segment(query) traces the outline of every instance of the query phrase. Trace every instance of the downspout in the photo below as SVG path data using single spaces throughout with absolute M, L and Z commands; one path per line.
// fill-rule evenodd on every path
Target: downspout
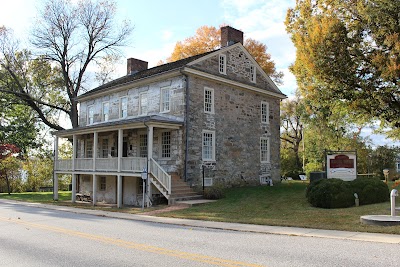
M 185 112 L 184 120 L 185 126 L 185 153 L 184 172 L 184 181 L 187 182 L 187 178 L 188 174 L 187 175 L 188 167 L 188 144 L 189 144 L 188 140 L 189 132 L 188 134 L 189 126 L 189 122 L 188 118 L 189 110 L 189 79 L 188 75 L 184 74 L 186 82 L 185 95 L 186 95 Z

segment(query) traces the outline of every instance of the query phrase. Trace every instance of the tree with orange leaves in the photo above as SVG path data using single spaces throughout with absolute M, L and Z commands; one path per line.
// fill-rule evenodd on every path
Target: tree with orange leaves
M 0 178 L 5 180 L 7 185 L 8 194 L 12 193 L 11 192 L 10 183 L 10 178 L 15 171 L 18 170 L 19 166 L 18 160 L 13 156 L 18 153 L 20 151 L 19 148 L 12 144 L 0 144 Z
M 167 58 L 167 62 L 171 62 L 218 49 L 220 46 L 220 30 L 212 26 L 202 26 L 196 30 L 196 34 L 182 41 L 177 42 L 171 56 Z M 271 59 L 271 55 L 267 53 L 267 46 L 260 42 L 250 38 L 249 38 L 244 41 L 244 46 L 255 59 L 264 71 L 278 84 L 282 84 L 283 73 L 276 70 L 274 61 Z

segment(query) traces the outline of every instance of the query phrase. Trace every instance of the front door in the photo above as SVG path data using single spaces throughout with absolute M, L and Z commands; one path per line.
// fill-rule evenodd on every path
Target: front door
M 122 157 L 127 157 L 128 153 L 128 145 L 126 141 L 124 141 L 123 144 L 123 150 Z

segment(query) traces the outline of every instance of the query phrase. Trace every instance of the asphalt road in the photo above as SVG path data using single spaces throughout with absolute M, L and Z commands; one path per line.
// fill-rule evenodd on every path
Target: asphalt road
M 400 245 L 359 241 L 280 235 L 264 234 L 179 226 L 148 222 L 110 218 L 45 209 L 10 203 L 0 203 L 0 266 L 163 266 L 319 266 L 400 266 Z

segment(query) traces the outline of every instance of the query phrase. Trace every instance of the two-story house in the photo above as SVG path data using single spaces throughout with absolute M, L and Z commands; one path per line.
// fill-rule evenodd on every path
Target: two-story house
M 243 46 L 243 32 L 228 26 L 221 28 L 221 48 L 214 51 L 148 69 L 147 62 L 131 58 L 127 61 L 127 75 L 100 86 L 79 96 L 78 100 L 80 104 L 79 127 L 55 132 L 55 167 L 54 192 L 57 199 L 58 175 L 65 174 L 72 174 L 72 201 L 75 201 L 76 192 L 90 192 L 94 204 L 100 201 L 121 205 L 137 205 L 142 195 L 142 173 L 144 169 L 148 172 L 147 191 L 149 195 L 158 194 L 172 202 L 179 193 L 174 184 L 183 183 L 191 187 L 216 184 L 228 185 L 241 180 L 254 184 L 261 184 L 280 179 L 280 101 L 286 97 Z M 58 159 L 58 150 L 59 138 L 66 138 L 73 141 L 73 159 Z

